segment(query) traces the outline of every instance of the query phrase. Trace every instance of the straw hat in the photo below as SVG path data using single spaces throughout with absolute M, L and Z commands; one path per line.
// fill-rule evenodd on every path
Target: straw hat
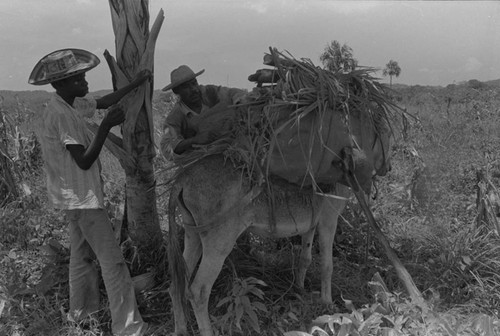
M 171 78 L 171 83 L 162 89 L 162 91 L 166 91 L 170 89 L 174 88 L 184 83 L 193 79 L 202 74 L 205 70 L 203 69 L 200 71 L 196 73 L 192 72 L 194 71 L 186 65 L 181 65 L 176 69 L 172 71 L 170 76 Z
M 100 62 L 99 58 L 92 53 L 81 49 L 62 49 L 53 52 L 45 56 L 36 64 L 29 77 L 29 83 L 35 85 L 42 85 L 50 83 L 79 74 L 90 70 L 99 64 Z

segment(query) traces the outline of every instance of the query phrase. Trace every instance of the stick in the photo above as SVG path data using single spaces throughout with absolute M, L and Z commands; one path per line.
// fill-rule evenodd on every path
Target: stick
M 356 178 L 350 169 L 345 173 L 347 173 L 349 183 L 358 201 L 367 218 L 369 224 L 374 231 L 377 238 L 383 246 L 387 256 L 395 268 L 399 278 L 403 283 L 407 291 L 413 302 L 421 305 L 425 305 L 425 302 L 421 293 L 416 286 L 411 276 L 399 259 L 386 238 L 375 219 L 366 201 L 366 196 L 359 184 Z

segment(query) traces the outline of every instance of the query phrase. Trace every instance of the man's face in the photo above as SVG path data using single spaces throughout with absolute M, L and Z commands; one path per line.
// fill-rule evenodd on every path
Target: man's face
M 182 102 L 189 106 L 190 105 L 196 105 L 202 102 L 202 97 L 198 82 L 197 82 L 196 78 L 195 78 L 176 87 L 176 92 L 179 96 Z
M 61 83 L 61 89 L 75 97 L 84 97 L 89 91 L 88 87 L 88 83 L 85 78 L 85 72 L 77 75 L 69 77 L 60 81 Z

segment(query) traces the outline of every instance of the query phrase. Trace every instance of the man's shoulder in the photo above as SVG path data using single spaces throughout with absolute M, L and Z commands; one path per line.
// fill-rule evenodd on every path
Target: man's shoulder
M 217 94 L 220 90 L 223 87 L 219 85 L 208 84 L 206 85 L 199 85 L 201 91 L 203 95 L 210 94 Z
M 202 91 L 204 90 L 207 91 L 218 91 L 216 92 L 223 91 L 229 91 L 227 90 L 234 91 L 246 91 L 246 90 L 234 87 L 230 87 L 226 86 L 211 84 L 206 84 L 204 85 L 199 85 Z
M 55 94 L 54 94 L 45 107 L 43 112 L 44 116 L 51 116 L 64 115 L 69 109 L 65 103 Z
M 227 96 L 232 96 L 237 94 L 246 93 L 246 90 L 226 86 L 209 84 L 207 85 L 200 85 L 202 94 L 205 96 L 209 96 L 221 98 Z
M 241 89 L 222 86 L 212 85 L 206 85 L 202 87 L 202 93 L 204 102 L 207 106 L 212 107 L 222 102 L 223 102 L 229 105 L 234 104 L 238 97 L 243 96 L 246 92 L 246 90 Z

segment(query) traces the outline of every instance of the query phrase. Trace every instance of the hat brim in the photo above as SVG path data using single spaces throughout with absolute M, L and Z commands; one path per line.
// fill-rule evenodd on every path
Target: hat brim
M 29 77 L 28 83 L 35 85 L 44 85 L 70 77 L 86 72 L 92 69 L 97 66 L 100 62 L 99 58 L 92 53 L 85 50 L 79 49 L 63 49 L 52 52 L 48 54 L 38 61 L 31 73 Z M 77 61 L 76 65 L 68 69 L 62 73 L 59 73 L 55 76 L 49 76 L 48 78 L 43 70 L 43 63 L 44 59 L 50 55 L 57 52 L 66 51 L 64 50 L 69 50 L 73 52 Z
M 202 69 L 202 70 L 196 73 L 194 73 L 194 75 L 188 77 L 181 81 L 173 82 L 163 88 L 162 91 L 166 91 L 176 87 L 182 84 L 195 78 L 203 73 L 204 73 L 205 69 Z

